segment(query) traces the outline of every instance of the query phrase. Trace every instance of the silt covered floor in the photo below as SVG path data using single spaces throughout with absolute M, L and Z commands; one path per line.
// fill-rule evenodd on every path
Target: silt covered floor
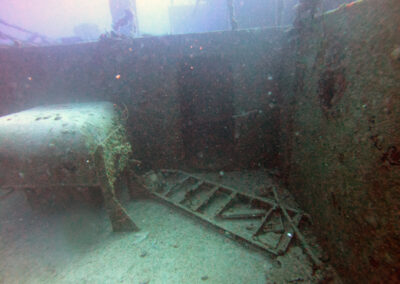
M 124 206 L 141 229 L 139 233 L 113 233 L 105 210 L 89 204 L 75 204 L 71 207 L 46 214 L 32 211 L 22 192 L 17 191 L 1 201 L 0 213 L 0 283 L 287 283 L 316 283 L 322 276 L 320 271 L 313 273 L 311 263 L 296 239 L 284 256 L 273 257 L 265 252 L 227 237 L 222 233 L 177 209 L 145 195 L 125 202 Z M 255 188 L 267 182 L 273 182 L 269 174 L 263 171 L 225 173 L 222 178 L 216 173 L 202 174 L 209 179 L 215 179 L 228 185 L 234 185 L 240 190 Z M 308 233 L 307 238 L 315 245 L 314 237 Z

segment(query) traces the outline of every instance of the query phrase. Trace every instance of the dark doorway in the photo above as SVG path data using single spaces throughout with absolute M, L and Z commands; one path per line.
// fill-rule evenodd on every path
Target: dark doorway
M 233 146 L 233 90 L 233 79 L 231 66 L 227 60 L 217 56 L 209 56 L 205 57 L 186 58 L 180 64 L 179 68 L 178 79 L 182 120 L 182 130 L 185 158 L 188 166 L 196 168 L 213 169 L 222 168 L 228 165 L 232 156 Z

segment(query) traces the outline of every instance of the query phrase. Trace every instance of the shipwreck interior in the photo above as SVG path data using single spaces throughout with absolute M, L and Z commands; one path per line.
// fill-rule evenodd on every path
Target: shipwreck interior
M 307 18 L 291 27 L 277 27 L 140 38 L 107 39 L 81 44 L 35 47 L 0 48 L 0 159 L 0 283 L 65 283 L 320 283 L 400 283 L 400 138 L 398 127 L 400 116 L 400 8 L 398 0 L 364 0 L 345 5 L 314 18 Z M 16 144 L 4 125 L 31 108 L 44 105 L 43 113 L 19 124 L 30 133 L 41 122 L 41 129 L 54 129 L 45 121 L 47 112 L 52 112 L 48 120 L 58 124 L 68 105 L 81 107 L 86 121 L 92 121 L 90 102 L 112 117 L 109 122 L 91 123 L 89 129 L 79 123 L 67 133 L 60 127 L 59 134 L 82 133 L 61 143 L 63 160 L 56 158 L 53 136 L 37 140 L 54 150 L 36 162 L 40 165 L 54 159 L 64 166 L 57 173 L 71 179 L 76 177 L 77 183 L 60 182 L 62 189 L 34 189 L 28 183 L 13 187 L 5 182 L 13 168 L 7 154 Z M 94 129 L 101 132 L 100 147 L 77 151 L 93 133 Z M 32 178 L 18 168 L 12 175 L 18 180 Z M 92 158 L 105 172 L 90 168 Z M 108 141 L 118 131 L 120 144 Z M 43 182 L 38 171 L 31 177 L 38 183 Z M 84 176 L 98 175 L 86 183 L 79 180 Z M 109 155 L 117 162 L 109 171 Z M 18 135 L 21 144 L 29 139 Z

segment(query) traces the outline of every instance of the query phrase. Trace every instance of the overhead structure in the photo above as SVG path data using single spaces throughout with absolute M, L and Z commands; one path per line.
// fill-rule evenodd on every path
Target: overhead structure
M 15 25 L 9 23 L 1 19 L 0 20 L 0 42 L 3 41 L 9 41 L 18 46 L 22 43 L 29 44 L 41 44 L 45 45 L 50 44 L 50 39 L 45 36 L 40 34 L 36 32 L 33 32 Z M 1 30 L 4 28 L 4 27 L 13 31 L 16 31 L 23 34 L 26 38 L 27 39 L 21 39 L 7 33 Z

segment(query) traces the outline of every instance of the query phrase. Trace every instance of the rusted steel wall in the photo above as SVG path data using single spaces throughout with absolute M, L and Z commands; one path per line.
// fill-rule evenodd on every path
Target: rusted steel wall
M 278 114 L 274 105 L 277 93 L 276 88 L 275 71 L 283 33 L 280 29 L 260 29 L 252 30 L 144 38 L 131 40 L 107 40 L 93 43 L 65 46 L 18 48 L 0 48 L 0 115 L 6 114 L 43 104 L 100 100 L 107 100 L 122 106 L 126 105 L 129 111 L 128 128 L 135 157 L 154 167 L 177 167 L 183 158 L 181 133 L 182 121 L 179 97 L 179 69 L 187 60 L 196 59 L 218 58 L 227 64 L 229 70 L 221 69 L 219 75 L 224 76 L 229 72 L 232 78 L 232 90 L 234 114 L 239 114 L 256 109 L 265 109 L 264 128 L 266 135 L 260 138 L 255 137 L 250 144 L 243 153 L 238 153 L 239 165 L 246 166 L 258 156 L 256 144 L 261 141 L 266 145 L 266 157 L 261 158 L 273 165 L 277 138 L 277 125 Z M 201 76 L 210 84 L 218 84 L 218 78 L 210 78 L 206 69 Z M 198 72 L 195 65 L 192 72 Z M 253 154 L 248 148 L 254 149 Z M 269 76 L 274 79 L 267 80 Z
M 280 102 L 282 111 L 280 156 L 287 183 L 299 202 L 314 218 L 316 230 L 341 274 L 348 283 L 400 283 L 400 194 L 400 128 L 400 2 L 396 0 L 370 1 L 347 5 L 336 11 L 305 23 L 299 30 L 300 34 L 292 33 L 284 50 L 288 55 L 280 78 L 282 95 Z

